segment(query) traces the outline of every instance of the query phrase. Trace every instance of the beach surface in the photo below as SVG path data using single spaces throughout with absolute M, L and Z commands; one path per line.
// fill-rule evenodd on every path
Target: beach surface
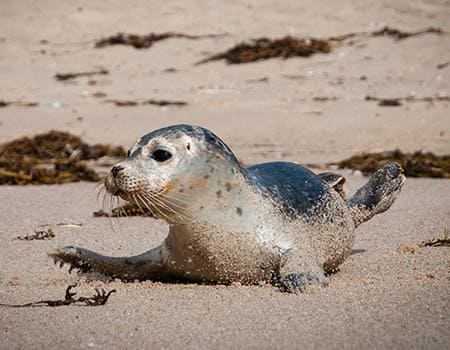
M 232 149 L 243 164 L 279 160 L 315 165 L 314 172 L 324 171 L 323 163 L 335 162 L 363 151 L 429 151 L 439 154 L 450 154 L 450 101 L 402 101 L 401 106 L 381 106 L 365 96 L 389 98 L 450 96 L 450 39 L 450 35 L 426 34 L 398 41 L 388 37 L 371 37 L 335 47 L 327 54 L 234 65 L 221 61 L 195 64 L 240 42 L 262 37 L 277 38 L 287 35 L 322 38 L 354 32 L 374 31 L 387 26 L 411 32 L 433 26 L 449 31 L 450 1 L 442 1 L 304 1 L 128 1 L 8 1 L 0 1 L 0 100 L 38 102 L 36 107 L 12 105 L 0 109 L 0 143 L 53 130 L 69 131 L 90 143 L 105 143 L 129 147 L 143 134 L 163 126 L 182 123 L 203 125 L 222 138 Z M 77 296 L 91 296 L 97 288 L 116 291 L 105 305 L 96 307 L 76 306 L 18 308 L 0 307 L 0 349 L 126 349 L 130 348 L 165 349 L 300 349 L 439 349 L 450 348 L 450 247 L 417 247 L 421 242 L 442 237 L 450 228 L 450 180 L 409 177 L 393 208 L 359 227 L 353 253 L 330 279 L 330 286 L 295 295 L 283 293 L 273 286 L 211 285 L 107 281 L 97 276 L 71 274 L 53 264 L 46 254 L 54 248 L 73 244 L 114 256 L 136 255 L 162 242 L 169 229 L 162 220 L 139 217 L 114 219 L 93 217 L 93 212 L 103 208 L 94 183 L 83 182 L 61 185 L 21 186 L 0 186 L 0 304 L 21 304 L 46 299 L 62 299 L 68 285 L 77 283 Z M 94 47 L 95 40 L 121 32 L 142 34 L 172 32 L 194 35 L 220 35 L 195 39 L 171 38 L 139 50 L 128 46 Z M 188 102 L 186 106 L 115 106 L 109 99 L 141 101 L 150 99 Z M 104 67 L 109 73 L 59 82 L 53 77 L 58 73 L 96 71 Z M 50 227 L 56 235 L 54 239 L 27 241 L 16 239 Z M 351 193 L 367 181 L 366 177 L 343 169 Z

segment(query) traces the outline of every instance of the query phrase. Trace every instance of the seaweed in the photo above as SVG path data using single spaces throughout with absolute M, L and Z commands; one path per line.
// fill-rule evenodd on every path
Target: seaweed
M 39 103 L 37 102 L 23 101 L 17 100 L 19 101 L 8 101 L 0 100 L 0 107 L 16 106 L 21 107 L 35 107 L 39 105 Z
M 114 35 L 104 38 L 100 39 L 95 42 L 95 48 L 101 48 L 116 45 L 123 45 L 132 46 L 137 49 L 150 48 L 154 43 L 159 41 L 164 40 L 171 38 L 182 38 L 194 40 L 205 38 L 212 38 L 217 37 L 222 35 L 211 34 L 203 35 L 190 35 L 181 33 L 173 32 L 165 32 L 163 33 L 152 33 L 144 35 L 124 33 L 118 33 Z
M 269 81 L 269 78 L 267 76 L 263 76 L 265 77 L 254 79 L 250 79 L 246 80 L 246 83 L 259 83 L 264 82 L 264 83 Z
M 450 61 L 446 62 L 445 62 L 437 65 L 436 68 L 440 70 L 441 69 L 443 69 L 450 65 Z
M 308 57 L 317 53 L 329 53 L 331 50 L 331 45 L 329 41 L 325 39 L 314 39 L 297 38 L 290 36 L 286 36 L 279 39 L 260 38 L 251 40 L 250 43 L 241 43 L 224 52 L 211 56 L 196 63 L 201 64 L 224 59 L 231 64 L 238 64 L 247 63 L 279 57 L 285 59 L 296 56 Z
M 429 27 L 421 29 L 414 31 L 403 31 L 396 28 L 386 26 L 382 28 L 377 30 L 367 32 L 354 32 L 336 36 L 329 37 L 328 40 L 336 42 L 343 42 L 347 41 L 352 44 L 354 41 L 349 41 L 349 39 L 356 39 L 360 38 L 362 39 L 370 37 L 389 37 L 395 40 L 399 41 L 408 38 L 425 34 L 447 34 L 447 32 L 437 27 Z
M 400 106 L 402 105 L 401 100 L 401 98 L 383 98 L 375 97 L 367 95 L 365 98 L 366 101 L 377 101 L 379 106 Z
M 229 49 L 201 60 L 196 64 L 200 64 L 224 59 L 228 64 L 240 64 L 247 63 L 274 58 L 281 58 L 286 59 L 292 57 L 308 57 L 318 53 L 326 54 L 331 52 L 334 46 L 345 44 L 353 44 L 356 39 L 363 39 L 384 36 L 393 38 L 398 41 L 411 37 L 422 35 L 427 33 L 442 34 L 449 34 L 440 28 L 435 27 L 431 27 L 409 32 L 386 26 L 380 29 L 368 32 L 354 32 L 326 38 L 307 38 L 287 36 L 277 39 L 271 39 L 264 37 L 256 39 L 252 39 L 248 42 L 240 43 Z
M 78 181 L 100 181 L 100 176 L 87 164 L 87 160 L 97 160 L 103 156 L 118 157 L 125 157 L 126 153 L 123 147 L 98 144 L 92 146 L 85 143 L 78 137 L 65 132 L 51 130 L 46 133 L 37 135 L 33 137 L 25 137 L 0 145 L 0 185 L 51 184 L 59 184 Z
M 50 228 L 46 229 L 48 230 L 35 230 L 34 234 L 31 235 L 21 236 L 16 237 L 17 240 L 28 240 L 26 241 L 35 240 L 44 240 L 53 239 L 55 236 L 52 229 Z
M 118 217 L 139 216 L 147 216 L 145 217 L 153 216 L 152 212 L 146 208 L 142 208 L 132 203 L 128 203 L 113 209 L 111 213 L 106 212 L 103 210 L 95 211 L 93 214 L 94 217 Z
M 436 27 L 429 27 L 415 31 L 410 32 L 406 31 L 402 31 L 398 29 L 386 26 L 381 29 L 369 33 L 372 37 L 383 36 L 387 36 L 392 37 L 397 40 L 401 40 L 415 36 L 432 33 L 435 34 L 442 34 L 447 33 L 440 28 Z
M 312 98 L 314 100 L 312 101 L 320 102 L 335 101 L 339 98 L 336 97 L 322 96 L 316 96 Z
M 95 92 L 94 91 L 91 95 L 96 98 L 103 98 L 107 96 L 107 94 L 103 92 L 99 91 Z
M 435 238 L 425 241 L 424 241 L 419 244 L 419 247 L 436 247 L 441 246 L 450 247 L 450 239 L 449 234 L 450 236 L 450 232 L 449 230 L 445 230 L 442 238 Z
M 100 290 L 96 288 L 96 294 L 90 297 L 83 297 L 73 298 L 76 294 L 75 292 L 71 292 L 72 289 L 78 285 L 76 284 L 73 285 L 69 285 L 66 289 L 65 298 L 60 300 L 41 300 L 36 302 L 32 302 L 23 304 L 6 304 L 0 303 L 0 306 L 13 307 L 30 307 L 51 306 L 49 307 L 65 306 L 73 304 L 83 304 L 86 306 L 98 306 L 105 305 L 109 298 L 111 294 L 117 291 L 114 289 L 107 292 L 103 289 Z
M 365 98 L 366 101 L 377 101 L 379 106 L 401 106 L 403 102 L 441 102 L 445 101 L 446 102 L 450 101 L 450 96 L 443 96 L 421 97 L 410 96 L 404 97 L 384 98 L 367 95 Z
M 104 102 L 113 103 L 117 106 L 122 107 L 137 106 L 142 105 L 146 105 L 169 106 L 177 106 L 179 107 L 186 106 L 188 103 L 184 101 L 170 100 L 156 100 L 152 99 L 144 100 L 127 100 L 109 99 Z
M 95 71 L 78 72 L 74 73 L 58 73 L 54 76 L 56 80 L 61 81 L 71 80 L 80 77 L 90 77 L 96 75 L 105 75 L 109 74 L 109 71 L 103 68 L 101 68 Z
M 365 175 L 369 175 L 388 163 L 394 161 L 399 163 L 402 167 L 406 176 L 411 177 L 420 177 L 443 178 L 450 179 L 450 155 L 439 156 L 429 152 L 417 151 L 413 153 L 404 153 L 397 149 L 393 151 L 388 151 L 376 153 L 364 153 L 350 157 L 337 163 L 338 168 L 348 168 L 361 171 Z

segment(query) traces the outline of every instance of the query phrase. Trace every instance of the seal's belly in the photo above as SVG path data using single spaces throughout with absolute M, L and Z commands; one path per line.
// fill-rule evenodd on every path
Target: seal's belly
M 281 255 L 279 247 L 274 242 L 259 242 L 254 239 L 255 235 L 248 233 L 231 233 L 213 229 L 209 226 L 203 230 L 197 225 L 194 231 L 191 227 L 188 232 L 171 231 L 166 240 L 166 245 L 168 250 L 167 263 L 179 276 L 196 281 L 213 282 L 225 282 L 240 281 L 244 283 L 253 283 L 270 280 L 279 267 Z

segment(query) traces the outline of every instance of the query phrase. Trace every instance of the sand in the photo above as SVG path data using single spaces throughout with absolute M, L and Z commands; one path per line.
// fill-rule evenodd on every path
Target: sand
M 449 1 L 339 1 L 304 1 L 204 2 L 195 0 L 187 2 L 128 1 L 78 2 L 42 1 L 1 1 L 0 6 L 0 100 L 39 101 L 39 107 L 9 107 L 0 109 L 0 142 L 53 129 L 69 131 L 92 143 L 105 142 L 129 147 L 137 137 L 158 127 L 179 123 L 197 124 L 210 128 L 229 144 L 244 164 L 279 159 L 311 164 L 336 161 L 361 151 L 400 149 L 404 151 L 426 150 L 442 154 L 450 154 L 449 102 L 416 102 L 385 108 L 364 99 L 367 94 L 385 97 L 450 95 L 449 66 L 438 70 L 437 65 L 450 61 L 450 37 L 429 34 L 397 42 L 389 38 L 375 38 L 335 49 L 331 54 L 285 60 L 273 60 L 244 65 L 228 65 L 222 61 L 196 66 L 195 62 L 240 42 L 260 36 L 279 37 L 288 34 L 320 37 L 382 28 L 385 24 L 408 31 L 437 25 L 449 31 L 450 5 Z M 117 289 L 106 305 L 94 308 L 78 306 L 22 308 L 0 308 L 0 349 L 161 348 L 167 349 L 254 348 L 444 349 L 450 346 L 450 248 L 443 247 L 415 249 L 415 253 L 401 252 L 400 245 L 414 246 L 427 239 L 441 237 L 450 227 L 450 181 L 409 178 L 398 200 L 389 211 L 360 226 L 353 253 L 330 280 L 330 287 L 298 295 L 283 294 L 271 286 L 212 286 L 181 284 L 106 282 L 92 276 L 79 276 L 54 266 L 46 255 L 52 248 L 75 244 L 107 254 L 124 255 L 139 253 L 161 242 L 168 229 L 163 221 L 144 218 L 109 219 L 92 217 L 92 212 L 101 208 L 93 183 L 78 183 L 59 186 L 0 187 L 0 303 L 23 303 L 45 299 L 60 299 L 69 283 L 80 283 L 75 291 L 84 296 L 93 295 L 94 288 Z M 221 37 L 197 40 L 173 39 L 157 43 L 147 51 L 126 47 L 93 49 L 93 40 L 121 31 L 141 33 L 175 31 L 190 34 L 227 34 Z M 184 107 L 144 106 L 121 108 L 103 101 L 108 98 L 184 100 L 189 104 Z M 88 71 L 101 66 L 111 71 L 109 75 L 94 77 L 97 85 L 90 85 L 87 78 L 79 78 L 70 83 L 58 82 L 52 77 L 57 73 Z M 41 225 L 50 225 L 57 236 L 49 241 L 20 241 L 14 237 L 30 234 Z M 362 185 L 367 178 L 344 171 L 352 191 Z M 313 97 L 337 98 L 322 103 Z M 107 94 L 105 98 L 94 98 L 95 91 Z M 58 226 L 59 222 L 78 225 Z

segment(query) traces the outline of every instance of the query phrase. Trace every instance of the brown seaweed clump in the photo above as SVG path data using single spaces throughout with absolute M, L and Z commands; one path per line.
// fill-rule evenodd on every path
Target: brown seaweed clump
M 316 53 L 329 53 L 331 50 L 331 45 L 328 40 L 311 38 L 309 39 L 301 38 L 297 38 L 290 36 L 286 36 L 279 39 L 260 38 L 252 40 L 250 43 L 241 43 L 222 53 L 216 54 L 197 63 L 199 64 L 224 59 L 227 63 L 234 64 L 248 63 L 263 60 L 274 58 L 281 58 L 285 59 L 297 56 L 308 57 Z
M 119 217 L 140 216 L 150 217 L 154 215 L 150 210 L 146 208 L 142 208 L 134 204 L 130 203 L 127 203 L 123 205 L 113 209 L 111 213 L 106 212 L 103 210 L 95 211 L 93 214 L 94 217 Z
M 46 229 L 48 230 L 35 230 L 34 234 L 31 235 L 21 236 L 16 237 L 17 240 L 23 240 L 27 241 L 34 240 L 47 240 L 55 238 L 55 234 L 51 228 Z
M 104 156 L 117 157 L 125 157 L 126 153 L 122 147 L 115 147 L 108 145 L 97 144 L 92 146 L 85 143 L 78 137 L 66 132 L 53 131 L 31 137 L 25 137 L 0 145 L 0 185 L 52 184 L 59 184 L 80 181 L 99 181 L 101 177 L 87 164 L 87 160 L 96 160 Z
M 337 164 L 339 168 L 348 168 L 361 171 L 365 175 L 369 175 L 382 167 L 389 162 L 395 161 L 399 163 L 404 170 L 406 176 L 413 177 L 450 178 L 450 155 L 438 156 L 430 152 L 417 151 L 413 153 L 404 153 L 398 150 L 375 153 L 363 153 L 338 162 Z
M 330 53 L 333 46 L 345 44 L 352 44 L 357 40 L 362 40 L 375 37 L 390 37 L 397 41 L 412 37 L 430 33 L 441 35 L 442 34 L 449 34 L 440 28 L 435 27 L 431 27 L 409 32 L 386 26 L 378 30 L 366 32 L 353 32 L 321 39 L 315 38 L 299 38 L 288 36 L 278 39 L 261 38 L 252 40 L 248 43 L 241 43 L 223 52 L 210 56 L 196 64 L 200 64 L 223 59 L 232 64 L 236 64 L 247 63 L 274 58 L 288 58 L 297 56 L 308 57 L 316 53 Z

